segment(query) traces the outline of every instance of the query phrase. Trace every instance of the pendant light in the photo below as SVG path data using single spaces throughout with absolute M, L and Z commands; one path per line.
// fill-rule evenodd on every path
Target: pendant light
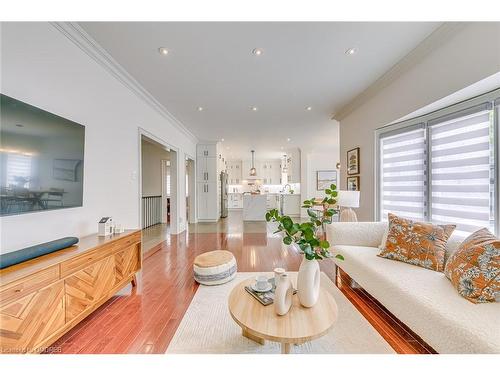
M 252 166 L 249 173 L 251 177 L 256 175 L 256 168 L 254 166 L 254 155 L 255 151 L 253 150 L 251 151 L 252 155 Z

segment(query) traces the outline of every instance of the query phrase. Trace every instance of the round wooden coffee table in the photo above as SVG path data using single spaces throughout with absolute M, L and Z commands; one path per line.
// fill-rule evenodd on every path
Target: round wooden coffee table
M 338 311 L 337 305 L 332 295 L 322 288 L 317 304 L 310 308 L 301 307 L 297 295 L 294 295 L 291 309 L 285 316 L 279 316 L 275 313 L 273 304 L 264 306 L 246 291 L 244 287 L 249 285 L 256 279 L 252 278 L 244 281 L 234 287 L 229 296 L 229 310 L 232 317 L 242 329 L 242 335 L 263 345 L 268 340 L 281 343 L 281 353 L 286 354 L 290 353 L 290 344 L 301 344 L 323 336 L 332 328 L 337 319 Z

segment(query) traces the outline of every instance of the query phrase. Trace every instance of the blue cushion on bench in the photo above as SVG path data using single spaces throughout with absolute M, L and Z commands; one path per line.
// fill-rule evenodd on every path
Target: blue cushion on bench
M 0 269 L 2 269 L 31 259 L 54 252 L 71 246 L 79 242 L 78 238 L 74 237 L 67 237 L 22 249 L 12 252 L 0 255 Z

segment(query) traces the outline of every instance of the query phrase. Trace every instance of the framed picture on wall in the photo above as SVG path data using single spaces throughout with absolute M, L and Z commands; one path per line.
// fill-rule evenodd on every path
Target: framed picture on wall
M 347 173 L 348 175 L 352 175 L 359 174 L 360 172 L 360 151 L 359 147 L 358 147 L 351 150 L 347 151 Z
M 324 170 L 322 171 L 317 171 L 317 190 L 324 190 L 331 187 L 329 185 L 333 184 L 337 185 L 337 171 L 335 170 Z
M 347 190 L 352 191 L 358 191 L 360 186 L 360 177 L 358 176 L 355 176 L 351 177 L 347 177 Z

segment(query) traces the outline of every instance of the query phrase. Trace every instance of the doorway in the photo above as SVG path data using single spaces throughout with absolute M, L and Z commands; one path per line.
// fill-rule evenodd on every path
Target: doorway
M 170 233 L 177 233 L 177 219 L 178 215 L 177 206 L 177 152 L 163 142 L 148 134 L 140 133 L 140 220 L 143 236 L 143 247 L 144 255 L 148 256 L 161 248 L 162 242 L 170 240 Z

